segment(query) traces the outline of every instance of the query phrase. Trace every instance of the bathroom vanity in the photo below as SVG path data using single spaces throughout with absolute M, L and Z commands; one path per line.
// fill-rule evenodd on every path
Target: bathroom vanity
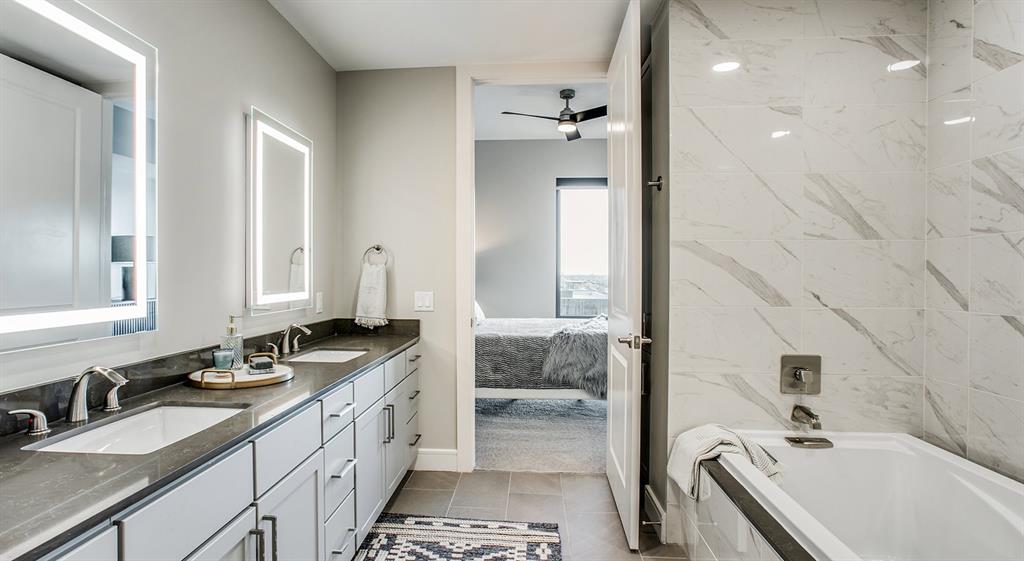
M 60 422 L 46 438 L 23 435 L 0 438 L 0 510 L 22 514 L 0 519 L 0 558 L 74 561 L 205 560 L 317 560 L 348 561 L 416 458 L 419 446 L 418 415 L 420 406 L 418 337 L 414 334 L 369 336 L 339 335 L 317 341 L 287 363 L 297 371 L 294 380 L 275 386 L 222 391 L 175 385 L 128 400 L 123 411 L 112 414 L 97 413 L 85 426 L 74 428 Z M 43 451 L 41 444 L 61 441 L 167 407 L 227 408 L 235 413 L 222 421 L 147 454 Z M 324 349 L 361 350 L 365 353 L 344 362 L 303 362 Z

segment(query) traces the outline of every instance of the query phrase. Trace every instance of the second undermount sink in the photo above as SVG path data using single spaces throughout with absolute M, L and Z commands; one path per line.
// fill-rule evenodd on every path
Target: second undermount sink
M 327 349 L 326 349 L 319 349 L 288 359 L 291 362 L 309 362 L 332 363 L 344 363 L 366 354 L 366 350 Z
M 124 418 L 113 417 L 107 422 L 102 421 L 93 428 L 86 427 L 63 438 L 59 436 L 25 447 L 28 450 L 71 453 L 141 455 L 151 453 L 215 425 L 244 410 L 237 407 L 216 407 L 200 406 L 161 405 L 125 414 Z M 48 440 L 57 440 L 48 445 Z

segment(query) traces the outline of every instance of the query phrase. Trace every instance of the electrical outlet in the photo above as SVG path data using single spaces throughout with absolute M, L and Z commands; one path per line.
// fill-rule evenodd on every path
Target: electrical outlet
M 315 314 L 322 314 L 324 310 L 323 301 L 323 292 L 316 292 L 315 297 Z
M 434 293 L 431 291 L 418 291 L 414 293 L 414 311 L 420 311 L 429 312 L 434 311 Z

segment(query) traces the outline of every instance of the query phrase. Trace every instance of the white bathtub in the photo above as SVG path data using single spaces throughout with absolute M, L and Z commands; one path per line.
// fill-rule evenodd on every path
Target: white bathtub
M 777 486 L 739 455 L 723 455 L 720 462 L 816 560 L 954 561 L 999 561 L 1024 559 L 1024 485 L 905 434 L 816 432 L 813 436 L 823 436 L 835 442 L 832 449 L 799 449 L 791 446 L 782 438 L 793 433 L 770 431 L 745 431 L 741 433 L 759 443 L 784 465 L 784 478 Z

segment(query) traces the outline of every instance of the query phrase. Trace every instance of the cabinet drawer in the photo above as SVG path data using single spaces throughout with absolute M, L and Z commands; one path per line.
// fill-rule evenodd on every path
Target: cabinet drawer
M 51 561 L 108 561 L 117 559 L 118 544 L 117 537 L 117 528 L 108 525 L 106 530 L 82 543 L 64 554 L 45 558 Z
M 406 355 L 404 352 L 387 361 L 384 366 L 385 368 L 385 391 L 389 391 L 402 381 L 406 376 L 407 371 L 406 366 Z
M 418 370 L 421 357 L 418 348 L 418 343 L 406 349 L 405 353 L 407 366 L 407 374 L 410 374 Z
M 381 366 L 355 380 L 353 384 L 354 392 L 354 400 L 356 404 L 355 417 L 359 416 L 384 395 L 385 391 L 385 367 Z
M 253 479 L 251 446 L 247 445 L 139 509 L 116 521 L 120 528 L 123 551 L 122 561 L 132 561 L 182 559 L 208 539 L 212 533 L 229 522 L 252 502 Z
M 340 506 L 332 515 L 325 524 L 325 537 L 328 557 L 329 561 L 351 561 L 359 544 L 356 539 L 357 535 L 355 520 L 355 493 L 350 493 Z
M 356 462 L 355 453 L 355 424 L 349 424 L 347 428 L 335 437 L 324 446 L 325 458 L 325 487 L 324 516 L 326 517 L 336 509 L 354 487 Z
M 256 541 L 260 538 L 254 533 L 257 524 L 255 507 L 249 507 L 187 558 L 184 561 L 224 561 L 236 559 L 254 559 L 259 546 Z
M 253 440 L 253 448 L 255 471 L 255 498 L 261 496 L 321 446 L 321 412 L 317 403 L 308 407 L 281 424 L 276 426 Z
M 321 400 L 322 414 L 322 438 L 324 443 L 330 440 L 350 423 L 354 420 L 357 405 L 354 398 L 353 384 L 347 384 Z

